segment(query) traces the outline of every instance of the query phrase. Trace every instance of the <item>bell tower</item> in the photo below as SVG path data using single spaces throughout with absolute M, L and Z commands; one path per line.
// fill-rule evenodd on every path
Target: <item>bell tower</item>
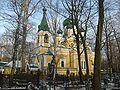
M 46 17 L 46 13 L 47 9 L 45 8 L 43 8 L 43 15 L 42 20 L 40 24 L 39 26 L 38 24 L 38 32 L 36 44 L 37 46 L 50 47 L 50 36 L 51 36 L 49 27 L 47 21 Z

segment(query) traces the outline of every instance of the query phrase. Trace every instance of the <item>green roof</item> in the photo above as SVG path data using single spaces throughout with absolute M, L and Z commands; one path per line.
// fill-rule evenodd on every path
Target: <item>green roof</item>
M 73 26 L 72 22 L 72 18 L 70 17 L 66 19 L 65 19 L 63 23 L 63 25 L 67 27 L 67 29 L 72 29 L 73 28 L 72 24 Z M 80 32 L 84 32 L 86 31 L 82 28 L 79 28 Z M 73 23 L 75 23 L 75 19 L 74 18 Z
M 38 66 L 33 66 L 35 65 L 31 66 L 29 67 L 31 68 L 38 68 Z
M 72 27 L 72 20 L 71 15 L 70 17 L 66 19 L 63 21 L 63 25 L 67 27 L 67 29 L 72 29 L 73 25 Z M 73 20 L 73 23 L 75 23 L 75 20 Z
M 49 29 L 46 17 L 46 10 L 47 12 L 46 8 L 43 8 L 43 17 L 40 25 L 38 25 L 38 32 L 41 31 L 41 30 L 50 32 Z
M 63 25 L 67 27 L 67 29 L 72 29 L 72 20 L 69 18 L 68 18 L 64 20 Z
M 7 63 L 8 62 L 0 62 L 0 67 L 4 67 Z

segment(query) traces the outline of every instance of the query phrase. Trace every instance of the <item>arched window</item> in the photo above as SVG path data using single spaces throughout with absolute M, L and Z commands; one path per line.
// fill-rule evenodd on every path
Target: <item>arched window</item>
M 61 67 L 64 67 L 64 61 L 61 61 Z
M 45 34 L 44 39 L 44 43 L 48 43 L 48 38 L 49 40 L 48 34 Z

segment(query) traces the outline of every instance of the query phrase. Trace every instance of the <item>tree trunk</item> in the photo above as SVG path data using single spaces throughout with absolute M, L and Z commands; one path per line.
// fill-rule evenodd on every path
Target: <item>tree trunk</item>
M 77 48 L 78 62 L 79 68 L 79 78 L 81 83 L 83 83 L 83 75 L 81 67 L 81 59 L 80 55 L 81 57 L 80 52 L 80 47 L 79 42 L 79 38 L 80 37 L 76 36 L 76 40 Z
M 87 50 L 84 37 L 83 37 L 81 33 L 80 32 L 80 36 L 83 44 L 84 53 L 85 55 L 86 67 L 86 79 L 88 79 L 89 75 L 89 70 L 88 57 Z
M 80 83 L 83 83 L 83 75 L 81 65 L 81 56 L 80 58 L 81 55 L 80 50 L 80 46 L 79 33 L 79 27 L 78 23 L 79 25 L 78 20 L 78 13 L 76 11 L 74 7 L 74 1 L 72 0 L 72 10 L 71 14 L 72 18 L 72 25 L 73 33 L 76 39 L 77 52 L 78 60 L 79 71 L 79 75 Z M 76 26 L 77 32 L 75 32 L 75 30 L 74 26 Z M 75 21 L 74 22 L 74 20 L 75 20 Z
M 22 50 L 21 55 L 22 66 L 21 71 L 24 72 L 25 72 L 25 68 L 26 64 L 25 66 L 25 62 L 26 56 L 25 58 L 26 54 L 26 42 L 27 32 L 28 18 L 28 9 L 29 5 L 28 7 L 29 3 L 29 0 L 28 1 L 28 5 L 26 0 L 23 0 L 23 7 L 24 17 L 22 29 L 23 29 L 22 37 L 22 41 L 21 52 Z
M 18 15 L 17 24 L 18 24 L 17 27 L 15 34 L 14 40 L 15 39 L 13 47 L 13 51 L 12 60 L 10 61 L 14 62 L 12 64 L 11 74 L 10 79 L 10 87 L 13 83 L 13 76 L 15 72 L 15 70 L 16 66 L 15 68 L 17 59 L 18 54 L 19 40 L 19 35 L 20 29 L 21 19 L 20 18 L 21 16 L 20 15 L 22 14 Z
M 103 29 L 104 17 L 104 5 L 103 7 L 104 0 L 98 0 L 99 10 L 99 17 L 98 22 L 97 33 L 96 37 L 95 52 L 94 66 L 94 70 L 93 83 L 93 90 L 101 90 L 101 47 L 102 33 Z
M 20 17 L 20 15 L 18 15 L 18 22 L 17 20 L 18 25 L 15 33 L 15 39 L 13 48 L 13 52 L 12 59 L 13 63 L 11 71 L 12 76 L 14 73 L 15 65 L 16 63 L 18 50 L 19 44 L 19 38 L 20 26 L 21 22 Z
M 22 45 L 21 50 L 22 48 L 21 52 L 21 56 L 22 68 L 22 70 L 21 68 L 22 72 L 25 72 L 25 61 L 26 57 L 25 59 L 26 53 L 26 26 L 27 25 L 23 26 L 23 34 L 22 41 Z
M 54 65 L 55 63 L 54 70 L 54 74 L 53 78 L 55 81 L 55 76 L 57 72 L 57 68 L 56 57 L 56 52 L 57 54 L 56 49 L 56 36 L 55 34 L 54 41 Z

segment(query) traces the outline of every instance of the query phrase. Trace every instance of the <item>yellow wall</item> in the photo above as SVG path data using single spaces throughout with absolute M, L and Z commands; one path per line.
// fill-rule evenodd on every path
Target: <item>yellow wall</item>
M 66 39 L 65 43 L 66 41 L 65 45 L 62 45 L 61 43 L 62 37 L 60 36 L 56 37 L 56 48 L 57 46 L 56 51 L 56 63 L 58 68 L 57 71 L 58 74 L 66 74 L 66 71 L 69 70 L 70 70 L 70 73 L 75 73 L 73 74 L 77 75 L 79 70 L 78 66 L 79 68 L 78 63 L 78 59 L 76 47 L 77 46 L 71 47 L 70 44 L 74 43 L 74 39 L 75 39 L 72 33 L 69 30 L 68 35 L 68 36 L 72 36 L 70 38 Z M 88 60 L 89 66 L 90 74 L 93 73 L 94 56 L 94 54 L 91 49 L 88 45 L 88 43 L 86 43 L 86 44 L 88 48 L 88 56 L 89 62 Z M 36 53 L 46 53 L 50 50 L 47 48 L 43 48 L 44 45 L 44 47 L 49 47 L 50 43 L 50 42 L 46 44 L 42 44 L 43 46 L 42 47 L 38 46 L 40 47 L 36 50 Z M 47 58 L 46 56 L 46 60 L 45 68 L 47 68 L 46 66 L 48 66 L 48 63 L 52 61 L 53 57 L 52 59 L 52 56 L 48 56 Z M 81 56 L 81 62 L 85 63 L 85 58 L 84 51 Z M 46 32 L 39 32 L 39 36 L 43 36 L 47 33 L 50 37 L 50 33 Z M 61 61 L 64 61 L 64 67 L 61 67 Z M 86 69 L 82 69 L 84 75 L 85 73 L 86 75 Z M 82 51 L 83 49 L 82 44 L 80 47 Z M 40 43 L 44 40 L 40 40 L 42 41 L 38 43 Z M 41 45 L 37 43 L 36 45 L 37 45 Z M 52 52 L 55 50 L 50 51 Z M 59 47 L 61 46 L 62 48 Z
M 4 74 L 11 74 L 11 72 L 12 68 L 10 67 L 4 67 Z M 16 69 L 14 69 L 14 74 L 16 71 Z

